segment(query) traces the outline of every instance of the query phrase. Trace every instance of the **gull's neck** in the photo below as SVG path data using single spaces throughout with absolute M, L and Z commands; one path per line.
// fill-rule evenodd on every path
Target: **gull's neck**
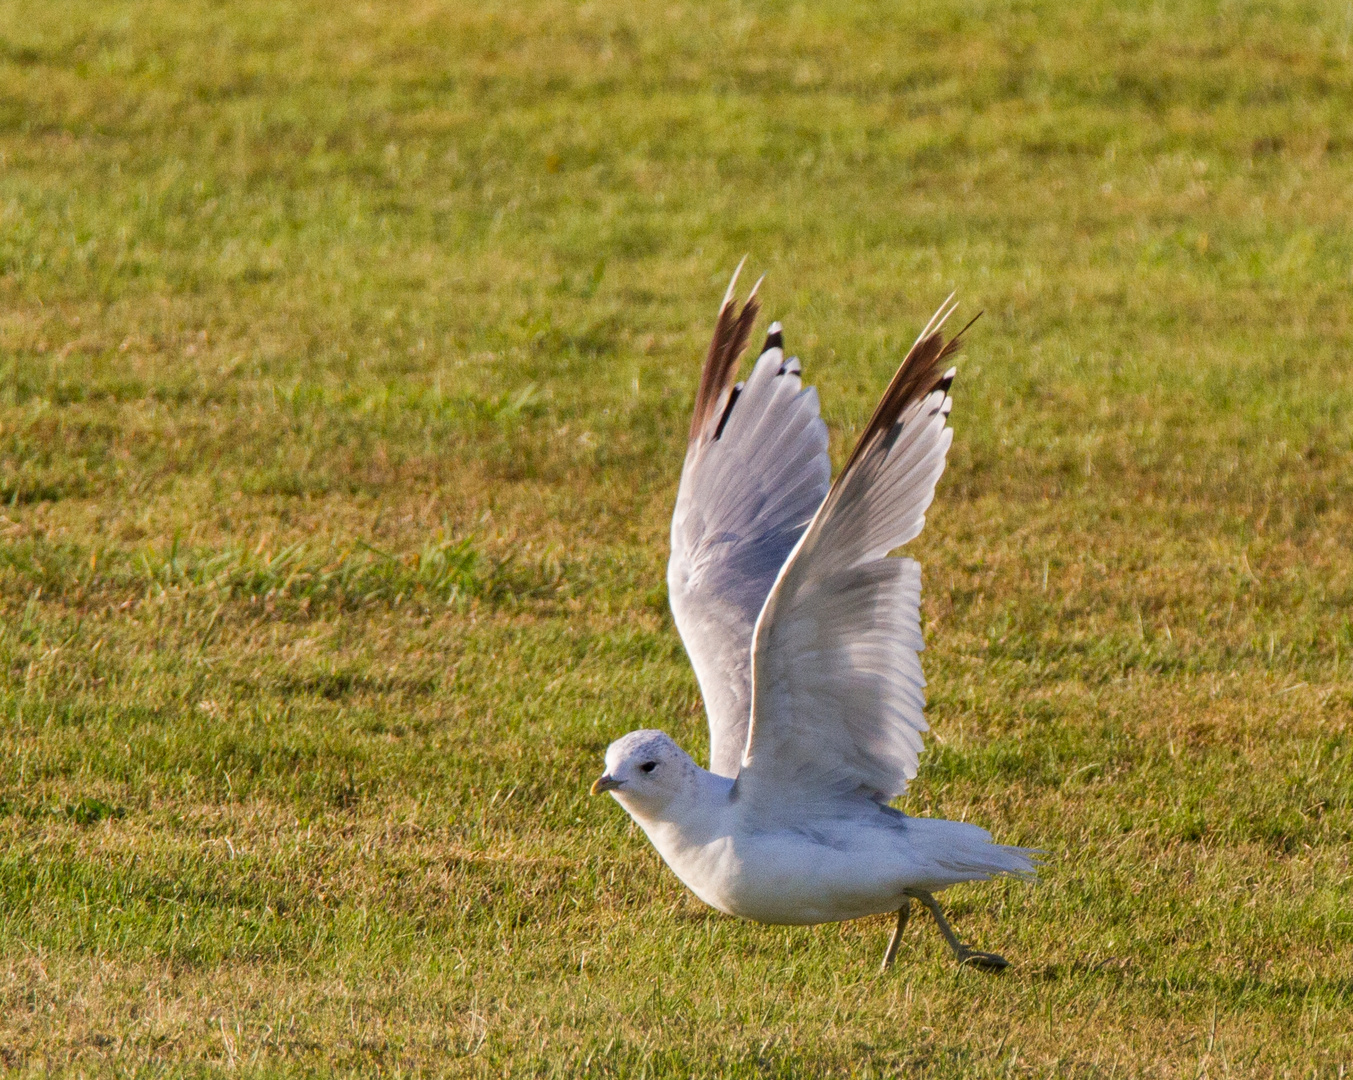
M 706 771 L 690 761 L 677 791 L 662 807 L 645 807 L 621 797 L 621 803 L 643 830 L 668 866 L 704 901 L 721 910 L 729 911 L 716 884 L 721 879 L 720 866 L 735 828 L 735 806 L 732 796 L 735 781 Z
M 732 779 L 714 774 L 688 761 L 678 790 L 665 805 L 654 807 L 617 793 L 618 800 L 660 850 L 671 843 L 682 844 L 703 841 L 726 830 L 734 783 Z

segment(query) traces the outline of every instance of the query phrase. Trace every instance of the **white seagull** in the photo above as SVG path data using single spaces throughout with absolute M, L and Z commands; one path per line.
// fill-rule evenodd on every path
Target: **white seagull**
M 924 721 L 919 564 L 887 554 L 920 534 L 951 441 L 949 388 L 956 370 L 940 367 L 957 350 L 961 334 L 946 342 L 940 330 L 955 307 L 947 300 L 904 358 L 841 474 L 831 485 L 827 435 L 814 389 L 801 386 L 799 360 L 784 356 L 781 326 L 774 322 L 749 379 L 733 385 L 737 366 L 759 309 L 755 287 L 740 312 L 734 300 L 735 273 L 723 302 L 700 381 L 673 521 L 668 577 L 671 607 L 703 693 L 710 728 L 711 771 L 702 770 L 665 732 L 634 730 L 609 745 L 593 794 L 608 790 L 642 828 L 667 864 L 700 899 L 721 912 L 764 923 L 805 925 L 897 912 L 897 923 L 882 963 L 891 966 L 914 899 L 927 907 L 959 961 L 998 970 L 1008 961 L 960 943 L 932 894 L 954 883 L 1035 872 L 1031 850 L 994 844 L 986 831 L 972 824 L 908 816 L 887 805 L 916 774 Z

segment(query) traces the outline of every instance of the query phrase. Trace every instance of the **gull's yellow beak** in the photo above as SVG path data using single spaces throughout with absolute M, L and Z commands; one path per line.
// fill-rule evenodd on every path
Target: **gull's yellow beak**
M 617 789 L 622 786 L 622 782 L 612 777 L 608 774 L 604 774 L 594 782 L 590 789 L 591 795 L 596 795 L 603 792 Z

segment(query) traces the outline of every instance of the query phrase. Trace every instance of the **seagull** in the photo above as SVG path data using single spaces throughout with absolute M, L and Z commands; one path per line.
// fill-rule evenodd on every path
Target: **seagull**
M 925 723 L 919 564 L 888 554 L 920 534 L 952 440 L 950 386 L 957 370 L 942 365 L 957 351 L 963 332 L 946 341 L 941 329 L 956 307 L 951 294 L 906 354 L 838 478 L 831 484 L 827 432 L 814 388 L 802 386 L 800 361 L 785 355 L 782 325 L 773 323 L 746 382 L 733 382 L 759 309 L 756 284 L 740 310 L 734 298 L 740 263 L 723 300 L 699 384 L 672 524 L 668 582 L 673 616 L 699 681 L 710 728 L 710 770 L 703 769 L 662 730 L 635 730 L 611 743 L 592 793 L 609 792 L 641 827 L 668 866 L 700 900 L 723 913 L 767 924 L 810 925 L 896 912 L 896 924 L 882 966 L 892 966 L 915 899 L 929 911 L 959 962 L 994 971 L 1008 966 L 1005 958 L 961 943 L 933 894 L 955 883 L 1035 874 L 1033 850 L 992 843 L 990 834 L 974 824 L 906 815 L 889 805 L 916 775 Z

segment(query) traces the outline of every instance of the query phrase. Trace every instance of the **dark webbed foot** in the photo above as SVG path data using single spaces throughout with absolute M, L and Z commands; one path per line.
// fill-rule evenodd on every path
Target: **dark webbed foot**
M 969 965 L 989 971 L 999 971 L 1009 966 L 1009 962 L 998 954 L 965 948 L 962 953 L 957 954 L 961 965 Z

